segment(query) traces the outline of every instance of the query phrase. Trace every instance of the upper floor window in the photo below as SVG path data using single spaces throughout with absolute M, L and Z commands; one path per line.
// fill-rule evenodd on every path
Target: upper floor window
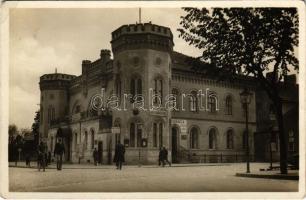
M 121 79 L 119 75 L 116 79 L 115 84 L 115 89 L 117 97 L 120 98 L 121 94 Z
M 227 96 L 226 98 L 225 105 L 225 109 L 227 110 L 225 110 L 227 115 L 232 115 L 232 97 L 231 96 Z
M 175 110 L 173 111 L 178 111 L 179 109 L 180 104 L 179 103 L 179 90 L 175 88 L 173 88 L 172 91 L 173 101 L 171 101 L 171 107 Z
M 215 94 L 210 94 L 208 97 L 208 111 L 212 113 L 216 112 L 217 108 L 217 98 Z
M 160 103 L 162 103 L 163 95 L 163 80 L 160 78 L 155 78 L 154 81 L 154 95 L 156 95 L 153 102 L 155 104 L 159 103 L 159 99 L 160 99 Z
M 130 86 L 130 91 L 132 95 L 132 99 L 133 98 L 137 95 L 141 95 L 142 93 L 142 81 L 140 77 L 134 77 L 131 79 Z
M 48 123 L 51 123 L 51 121 L 55 120 L 55 108 L 52 106 L 51 105 L 48 109 Z
M 197 93 L 196 91 L 192 91 L 190 96 L 189 99 L 189 105 L 190 111 L 193 111 L 194 112 L 198 110 L 198 102 Z

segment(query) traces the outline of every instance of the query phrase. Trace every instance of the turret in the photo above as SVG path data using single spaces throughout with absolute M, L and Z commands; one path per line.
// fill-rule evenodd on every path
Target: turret
M 40 82 L 39 82 L 41 94 L 40 105 L 41 118 L 40 121 L 40 128 L 41 138 L 46 138 L 47 136 L 48 128 L 55 124 L 56 122 L 61 120 L 67 115 L 68 107 L 68 89 L 70 81 L 76 77 L 72 75 L 63 74 L 59 73 L 55 73 L 53 74 L 46 74 L 40 77 Z

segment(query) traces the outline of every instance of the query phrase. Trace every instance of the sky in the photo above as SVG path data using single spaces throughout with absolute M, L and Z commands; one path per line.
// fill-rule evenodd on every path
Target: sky
M 9 89 L 10 93 L 9 100 L 9 124 L 16 124 L 18 128 L 30 128 L 33 122 L 35 113 L 39 108 L 40 98 L 39 81 L 39 77 L 47 73 L 54 73 L 56 67 L 58 73 L 64 73 L 76 75 L 81 75 L 81 64 L 82 60 L 98 60 L 101 49 L 111 49 L 111 32 L 124 24 L 134 24 L 139 18 L 138 8 L 118 8 L 114 9 L 110 8 L 84 9 L 75 8 L 73 9 L 54 9 L 50 8 L 30 9 L 20 8 L 10 10 L 10 39 L 9 43 L 10 49 Z M 142 8 L 141 17 L 143 23 L 151 21 L 154 24 L 170 27 L 173 33 L 175 46 L 173 50 L 192 56 L 199 56 L 201 51 L 189 45 L 182 39 L 178 37 L 178 32 L 180 17 L 186 13 L 179 8 Z

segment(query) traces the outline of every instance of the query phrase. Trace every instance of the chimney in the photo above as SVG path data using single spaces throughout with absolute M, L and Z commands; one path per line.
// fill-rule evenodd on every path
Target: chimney
M 87 73 L 87 69 L 88 67 L 91 63 L 91 61 L 89 60 L 83 60 L 82 63 L 82 74 L 86 75 L 85 74 Z
M 104 49 L 103 48 L 100 52 L 100 57 L 103 62 L 106 62 L 110 60 L 111 53 L 110 50 Z

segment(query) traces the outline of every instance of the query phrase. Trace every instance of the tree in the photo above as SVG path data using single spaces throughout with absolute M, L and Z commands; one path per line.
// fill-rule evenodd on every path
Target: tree
M 34 119 L 34 123 L 32 125 L 32 130 L 34 137 L 34 142 L 36 147 L 38 146 L 39 140 L 39 133 L 40 117 L 40 110 L 39 110 L 34 113 L 36 113 Z
M 279 94 L 279 85 L 284 84 L 283 79 L 291 69 L 298 71 L 298 60 L 295 56 L 294 49 L 298 44 L 298 27 L 299 23 L 297 9 L 295 8 L 212 8 L 214 9 L 183 8 L 187 15 L 181 17 L 181 23 L 182 28 L 178 29 L 180 36 L 191 45 L 203 50 L 203 54 L 197 60 L 206 63 L 215 68 L 222 77 L 234 77 L 238 74 L 243 74 L 255 78 L 274 104 L 279 128 L 280 152 L 280 169 L 282 174 L 287 174 L 287 137 L 284 131 L 284 127 L 282 111 L 282 100 Z M 268 71 L 272 71 L 272 78 L 270 79 L 265 76 Z M 197 70 L 204 70 L 204 67 L 199 66 Z

